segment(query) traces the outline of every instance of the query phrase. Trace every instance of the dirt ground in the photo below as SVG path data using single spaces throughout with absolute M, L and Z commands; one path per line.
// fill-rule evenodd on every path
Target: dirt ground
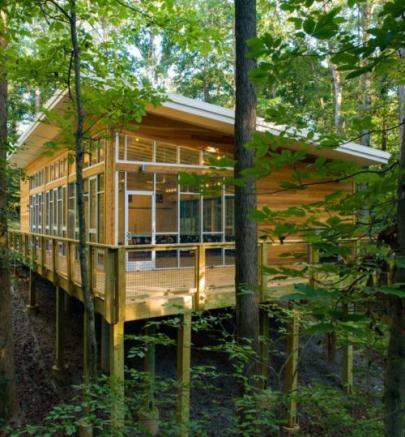
M 75 392 L 71 386 L 81 383 L 82 367 L 82 306 L 80 302 L 71 299 L 65 317 L 65 334 L 66 338 L 65 355 L 68 368 L 62 377 L 51 370 L 54 363 L 55 345 L 55 290 L 51 283 L 39 279 L 37 284 L 38 290 L 37 295 L 38 309 L 34 311 L 27 310 L 28 296 L 28 272 L 23 269 L 17 271 L 13 290 L 14 310 L 15 361 L 18 397 L 21 405 L 22 420 L 24 424 L 39 424 L 55 404 L 70 402 Z M 198 415 L 201 410 L 211 417 L 212 435 L 221 435 L 216 432 L 228 421 L 232 410 L 231 395 L 236 394 L 237 388 L 231 377 L 223 377 L 216 381 L 215 390 L 208 389 L 202 384 L 196 386 L 192 392 L 192 416 Z M 299 383 L 304 384 L 317 381 L 335 386 L 340 385 L 339 364 L 331 365 L 325 361 L 319 339 L 302 339 L 300 354 Z M 192 366 L 210 365 L 223 374 L 230 374 L 232 370 L 229 360 L 225 353 L 208 352 L 203 348 L 213 342 L 215 334 L 197 333 L 193 335 Z M 157 347 L 156 358 L 157 376 L 175 378 L 176 364 L 176 347 Z M 285 346 L 283 338 L 274 333 L 271 348 L 271 357 L 276 373 L 285 360 Z M 140 332 L 142 322 L 126 323 L 126 334 L 135 334 Z M 127 361 L 127 365 L 140 368 L 143 360 L 133 359 Z M 282 381 L 274 371 L 271 377 L 273 387 L 279 385 Z M 168 328 L 167 333 L 175 339 L 175 330 Z M 232 330 L 232 319 L 227 328 Z

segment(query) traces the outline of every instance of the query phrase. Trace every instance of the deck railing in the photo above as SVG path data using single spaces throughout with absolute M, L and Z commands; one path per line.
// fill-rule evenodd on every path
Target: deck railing
M 90 290 L 99 302 L 99 306 L 107 321 L 119 320 L 126 304 L 148 301 L 158 297 L 173 297 L 185 294 L 193 295 L 195 309 L 202 309 L 209 293 L 234 291 L 234 242 L 154 245 L 118 246 L 87 242 L 87 250 Z M 21 257 L 21 261 L 30 265 L 31 269 L 80 298 L 81 278 L 78 251 L 78 241 L 57 236 L 9 231 L 9 247 Z M 270 246 L 274 260 L 278 252 L 286 251 L 285 245 L 295 244 L 305 257 L 298 262 L 317 263 L 317 257 L 311 245 L 299 240 L 291 240 L 282 245 L 263 241 L 258 242 L 259 285 L 266 286 L 269 280 L 261 267 L 268 264 L 268 255 Z M 290 265 L 297 261 L 283 257 L 282 262 Z

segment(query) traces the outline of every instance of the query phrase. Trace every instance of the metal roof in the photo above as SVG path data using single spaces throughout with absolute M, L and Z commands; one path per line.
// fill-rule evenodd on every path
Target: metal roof
M 174 94 L 167 94 L 167 100 L 157 107 L 150 106 L 146 108 L 148 113 L 161 115 L 165 117 L 183 121 L 232 135 L 234 130 L 234 111 L 220 106 Z M 46 116 L 41 113 L 19 138 L 15 152 L 10 156 L 9 160 L 12 165 L 22 168 L 26 166 L 42 153 L 44 143 L 55 138 L 59 131 L 57 127 L 46 123 Z M 387 163 L 390 157 L 389 153 L 349 141 L 344 143 L 333 149 L 320 148 L 317 144 L 317 136 L 312 139 L 313 144 L 308 149 L 309 153 L 319 156 L 324 156 L 330 159 L 339 159 L 364 165 Z M 264 132 L 268 131 L 275 135 L 282 135 L 286 130 L 294 133 L 294 137 L 305 139 L 307 132 L 303 130 L 295 130 L 289 127 L 276 125 L 268 122 L 261 118 L 257 118 L 257 131 Z M 66 92 L 58 92 L 45 105 L 46 110 L 63 110 Z M 285 148 L 296 150 L 300 148 L 300 140 L 291 141 L 286 138 Z

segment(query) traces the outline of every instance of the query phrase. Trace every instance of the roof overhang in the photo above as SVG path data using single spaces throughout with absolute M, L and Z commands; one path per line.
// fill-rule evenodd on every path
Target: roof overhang
M 160 115 L 171 119 L 178 120 L 232 135 L 234 131 L 234 111 L 229 109 L 174 94 L 167 94 L 168 99 L 159 106 L 155 107 L 150 105 L 146 108 L 148 113 Z M 9 160 L 12 165 L 20 168 L 24 168 L 43 152 L 43 145 L 48 141 L 55 139 L 60 129 L 45 122 L 46 116 L 40 113 L 35 120 L 20 137 L 18 141 L 16 151 L 11 155 Z M 389 153 L 351 142 L 346 142 L 333 149 L 317 147 L 315 137 L 314 144 L 308 147 L 308 153 L 318 156 L 324 156 L 330 159 L 338 159 L 363 165 L 386 164 L 390 157 Z M 275 135 L 279 136 L 286 132 L 286 127 L 266 122 L 258 117 L 257 122 L 257 132 L 269 132 Z M 62 110 L 67 92 L 59 92 L 44 105 L 47 110 Z M 294 132 L 295 137 L 302 138 L 301 144 L 299 139 L 292 141 L 286 138 L 285 148 L 297 150 L 301 147 L 306 135 L 305 131 Z

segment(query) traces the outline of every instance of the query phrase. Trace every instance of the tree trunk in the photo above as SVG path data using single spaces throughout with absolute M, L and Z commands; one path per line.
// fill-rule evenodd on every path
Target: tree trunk
M 367 72 L 361 76 L 361 81 L 362 101 L 360 110 L 363 116 L 367 115 L 370 109 L 371 104 L 370 89 L 370 76 Z M 362 44 L 365 45 L 367 44 L 369 35 L 367 31 L 369 24 L 369 16 L 370 14 L 368 1 L 366 0 L 364 3 L 359 3 L 360 21 Z M 360 141 L 364 146 L 371 146 L 371 137 L 369 129 L 362 134 Z
M 257 287 L 257 223 L 249 218 L 249 212 L 256 208 L 256 177 L 246 177 L 243 187 L 235 186 L 235 242 L 236 252 L 235 263 L 236 271 L 235 275 L 237 332 L 240 342 L 250 341 L 257 354 L 259 351 L 259 313 Z M 240 178 L 243 170 L 254 166 L 255 152 L 245 148 L 246 143 L 250 140 L 256 126 L 256 91 L 248 76 L 249 72 L 255 67 L 256 62 L 248 56 L 247 40 L 256 36 L 256 0 L 235 0 L 236 69 L 235 73 L 236 93 L 235 124 L 235 148 L 234 157 L 236 161 L 235 170 L 235 177 Z M 251 363 L 246 370 L 248 375 L 253 376 L 257 371 L 255 364 Z
M 8 117 L 7 113 L 8 103 L 8 88 L 7 77 L 6 56 L 5 52 L 7 45 L 6 31 L 7 27 L 6 14 L 4 10 L 0 10 L 0 285 L 0 388 L 0 419 L 8 420 L 16 413 L 17 401 L 15 396 L 14 363 L 14 350 L 12 336 L 12 299 L 10 283 L 7 229 L 8 208 L 7 199 L 8 194 L 7 185 L 7 166 L 8 132 L 7 127 Z
M 334 121 L 335 131 L 337 135 L 342 135 L 342 116 L 341 112 L 342 98 L 342 85 L 341 80 L 340 73 L 337 69 L 336 65 L 330 62 L 329 61 L 330 72 L 331 70 L 332 79 L 334 94 Z
M 403 437 L 405 434 L 405 299 L 394 296 L 390 298 L 391 308 L 391 319 L 390 336 L 385 373 L 385 391 L 384 395 L 385 407 L 385 437 Z M 397 230 L 398 248 L 396 256 L 405 259 L 405 129 L 402 129 L 400 143 L 400 167 L 401 173 L 399 177 L 398 192 Z M 405 267 L 404 269 L 401 265 L 397 265 L 395 280 L 396 283 L 405 283 Z M 405 101 L 401 99 L 405 97 L 403 90 L 400 94 L 400 107 L 404 108 Z M 405 123 L 405 118 L 404 113 L 400 111 L 400 122 Z M 399 50 L 400 58 L 405 57 L 405 50 Z M 401 289 L 405 290 L 405 286 L 403 284 Z
M 97 346 L 95 324 L 95 309 L 94 300 L 89 285 L 87 252 L 86 245 L 86 231 L 84 205 L 84 191 L 83 168 L 84 155 L 83 138 L 84 120 L 85 116 L 83 106 L 81 92 L 81 68 L 80 49 L 78 41 L 77 30 L 76 0 L 70 0 L 71 11 L 70 14 L 70 29 L 73 54 L 74 82 L 74 99 L 76 114 L 75 147 L 76 179 L 76 198 L 78 215 L 79 235 L 79 255 L 81 278 L 84 302 L 84 317 L 87 317 L 88 333 L 87 343 L 88 349 L 85 355 L 88 361 L 84 364 L 87 366 L 88 376 L 91 379 L 97 375 Z

